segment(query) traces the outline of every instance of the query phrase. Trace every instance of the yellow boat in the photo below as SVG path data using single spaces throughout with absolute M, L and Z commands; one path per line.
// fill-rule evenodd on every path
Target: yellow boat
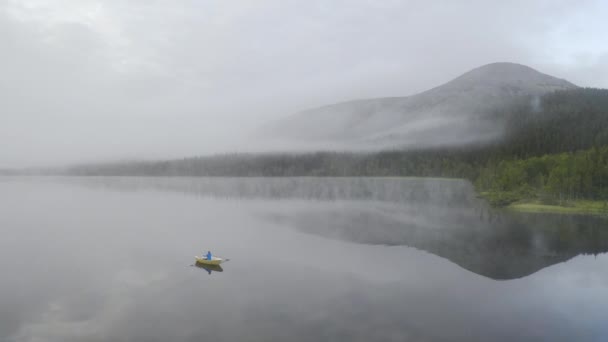
M 213 256 L 211 260 L 209 260 L 205 257 L 194 256 L 197 263 L 207 265 L 219 265 L 226 260 L 223 259 L 218 257 Z

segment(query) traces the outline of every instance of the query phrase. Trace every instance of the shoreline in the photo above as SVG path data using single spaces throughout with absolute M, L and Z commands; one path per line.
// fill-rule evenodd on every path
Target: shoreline
M 507 210 L 530 213 L 544 213 L 567 214 L 594 215 L 608 215 L 608 201 L 602 200 L 579 199 L 575 200 L 561 201 L 550 199 L 551 203 L 539 200 L 534 194 L 523 195 L 512 192 L 502 192 L 490 191 L 478 192 L 478 197 L 484 199 L 492 208 L 501 208 Z
M 604 201 L 590 200 L 580 200 L 568 201 L 566 205 L 548 204 L 543 203 L 537 200 L 522 200 L 510 204 L 504 207 L 506 209 L 520 212 L 535 213 L 575 214 L 580 215 L 608 215 L 608 202 Z

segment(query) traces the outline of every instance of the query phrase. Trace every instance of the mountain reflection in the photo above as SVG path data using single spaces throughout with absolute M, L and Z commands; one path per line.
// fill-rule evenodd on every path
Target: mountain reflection
M 453 217 L 442 215 L 439 220 L 428 219 L 432 213 L 421 211 L 414 215 L 401 217 L 384 213 L 376 208 L 371 210 L 343 208 L 331 210 L 317 210 L 287 215 L 269 215 L 265 217 L 277 223 L 289 224 L 304 232 L 358 243 L 394 246 L 399 245 L 408 246 L 429 252 L 449 260 L 470 271 L 495 280 L 505 280 L 525 277 L 551 265 L 566 261 L 580 254 L 594 254 L 608 252 L 608 232 L 605 228 L 605 219 L 588 216 L 572 216 L 541 214 L 497 213 L 490 219 L 471 219 L 467 224 L 463 224 L 466 215 L 453 213 Z

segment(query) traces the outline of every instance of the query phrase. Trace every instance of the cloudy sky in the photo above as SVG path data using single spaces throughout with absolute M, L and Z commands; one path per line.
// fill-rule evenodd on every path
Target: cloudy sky
M 176 157 L 243 150 L 253 146 L 247 135 L 256 126 L 303 109 L 355 98 L 408 95 L 436 86 L 480 65 L 500 61 L 518 62 L 582 86 L 608 87 L 608 1 L 585 1 L 506 1 L 288 0 L 261 0 L 241 1 L 219 0 L 0 0 L 0 168 L 47 165 L 98 160 Z

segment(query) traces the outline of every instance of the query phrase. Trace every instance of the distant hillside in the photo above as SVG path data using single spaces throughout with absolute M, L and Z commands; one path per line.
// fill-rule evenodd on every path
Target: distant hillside
M 502 133 L 501 123 L 495 121 L 491 115 L 493 111 L 522 96 L 536 96 L 559 90 L 564 90 L 576 88 L 573 84 L 565 80 L 546 75 L 526 66 L 512 63 L 493 63 L 472 70 L 445 84 L 416 95 L 405 97 L 366 99 L 336 104 L 301 112 L 271 125 L 267 130 L 268 135 L 293 140 L 335 143 L 341 143 L 348 148 L 367 147 L 422 147 L 451 146 L 492 140 Z
M 91 165 L 83 165 L 71 168 L 67 172 L 74 175 L 149 176 L 349 176 L 407 176 L 464 178 L 474 182 L 479 190 L 493 193 L 491 201 L 497 204 L 507 204 L 518 198 L 542 196 L 546 199 L 573 200 L 584 198 L 591 199 L 608 199 L 608 89 L 576 88 L 549 93 L 542 96 L 528 95 L 515 98 L 511 104 L 493 112 L 491 117 L 504 127 L 501 138 L 490 143 L 413 149 L 395 149 L 376 152 L 333 152 L 266 154 L 235 154 L 188 158 L 179 160 Z
M 77 166 L 70 169 L 70 173 L 82 175 L 213 176 L 413 176 L 458 177 L 474 180 L 477 176 L 479 168 L 489 162 L 541 156 L 547 154 L 579 151 L 595 147 L 608 146 L 608 89 L 577 88 L 547 94 L 534 101 L 532 96 L 523 96 L 493 115 L 500 118 L 504 127 L 504 136 L 490 144 L 476 144 L 404 150 L 394 149 L 377 152 L 357 153 L 351 152 L 277 153 L 253 154 L 230 154 L 162 161 L 121 163 Z

